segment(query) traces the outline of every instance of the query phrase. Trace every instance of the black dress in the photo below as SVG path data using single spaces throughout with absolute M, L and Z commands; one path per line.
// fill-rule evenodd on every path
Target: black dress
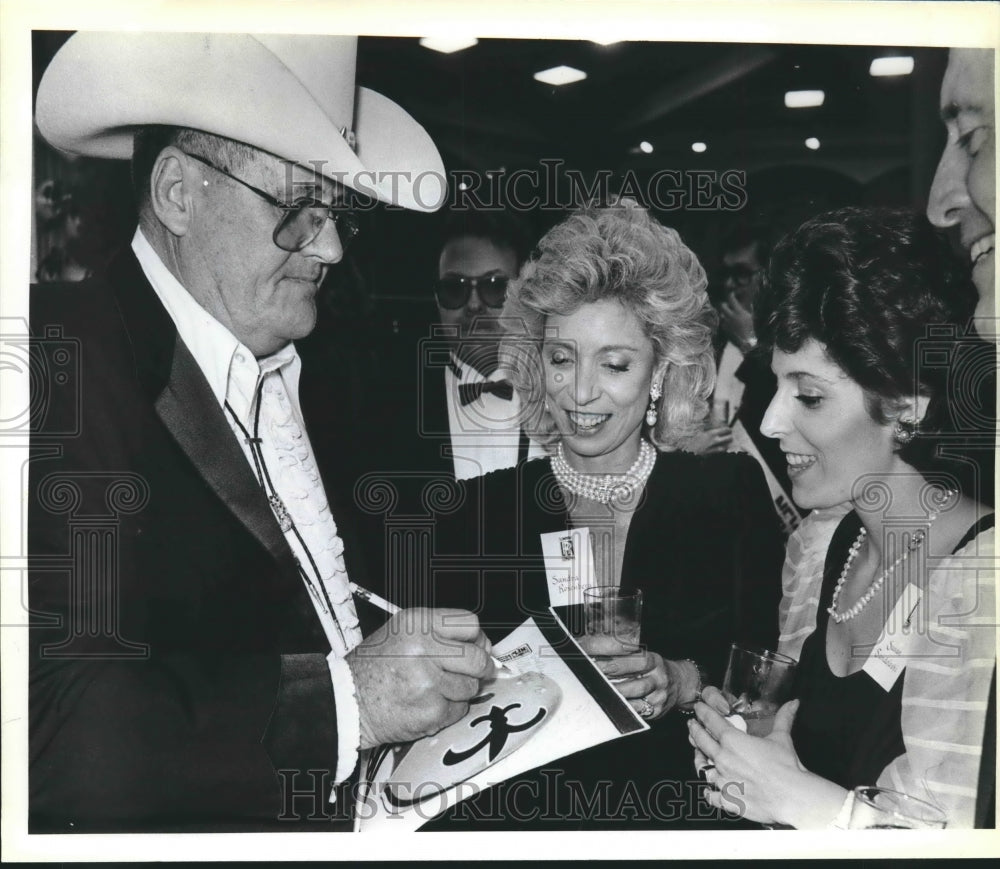
M 629 526 L 620 585 L 644 589 L 643 643 L 669 659 L 691 658 L 699 661 L 718 685 L 733 641 L 775 647 L 783 541 L 759 465 L 746 455 L 699 456 L 678 452 L 661 454 Z M 703 829 L 740 823 L 722 817 L 699 799 L 685 716 L 675 711 L 652 723 L 650 730 L 597 746 L 500 785 L 460 804 L 422 829 L 627 829 L 686 826 Z M 547 612 L 548 596 L 539 535 L 568 528 L 566 507 L 546 459 L 467 482 L 461 507 L 441 516 L 435 530 L 436 559 L 432 560 L 433 605 L 463 607 L 477 612 L 487 634 L 496 642 L 530 614 Z M 455 570 L 456 558 L 475 555 L 474 569 Z
M 826 634 L 833 591 L 847 557 L 850 546 L 860 532 L 861 522 L 856 513 L 850 512 L 841 522 L 833 536 L 825 561 L 823 582 L 815 630 L 806 640 L 801 651 L 794 690 L 800 704 L 792 730 L 792 737 L 796 752 L 807 769 L 847 789 L 876 783 L 884 769 L 905 751 L 901 727 L 902 698 L 906 669 L 887 692 L 863 670 L 841 677 L 830 671 L 826 653 Z M 993 525 L 992 513 L 975 524 L 954 549 L 959 550 L 978 534 Z

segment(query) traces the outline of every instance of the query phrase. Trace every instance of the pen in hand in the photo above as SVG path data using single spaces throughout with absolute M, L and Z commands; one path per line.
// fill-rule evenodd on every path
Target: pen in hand
M 354 582 L 350 582 L 349 587 L 353 594 L 385 612 L 393 615 L 401 611 L 401 607 L 373 592 L 360 586 Z M 491 655 L 491 659 L 498 671 L 503 671 L 509 674 L 517 675 L 516 671 L 510 666 L 502 662 L 495 656 Z

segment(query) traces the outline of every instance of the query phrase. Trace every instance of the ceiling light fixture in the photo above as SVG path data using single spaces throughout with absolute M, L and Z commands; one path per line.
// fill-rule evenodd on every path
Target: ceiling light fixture
M 423 47 L 446 54 L 453 53 L 473 46 L 478 43 L 478 39 L 473 37 L 464 37 L 456 36 L 450 37 L 443 36 L 439 37 L 424 37 L 419 40 L 419 44 Z
M 818 150 L 820 147 L 820 142 L 818 138 L 814 137 L 810 137 L 805 140 L 804 144 L 807 148 L 811 150 Z
M 641 152 L 645 154 L 651 154 L 654 150 L 654 146 L 650 142 L 646 141 L 642 141 L 638 146 Z
M 821 90 L 803 90 L 799 91 L 789 91 L 785 93 L 784 99 L 786 108 L 805 108 L 822 106 L 825 98 L 825 93 Z
M 583 80 L 587 78 L 587 74 L 580 70 L 564 65 L 560 65 L 535 73 L 533 77 L 536 80 L 550 85 L 559 86 Z
M 877 57 L 871 61 L 869 72 L 872 77 L 883 77 L 908 75 L 912 73 L 914 66 L 914 59 L 910 56 Z
M 702 142 L 694 142 L 691 146 L 692 151 L 696 153 L 704 153 L 707 149 L 706 143 Z

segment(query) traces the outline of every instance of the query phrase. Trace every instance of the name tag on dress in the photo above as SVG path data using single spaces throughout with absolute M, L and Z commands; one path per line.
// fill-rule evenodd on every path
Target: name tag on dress
M 596 584 L 593 552 L 590 528 L 583 527 L 565 531 L 540 534 L 543 557 L 546 573 L 550 606 L 559 607 L 583 603 L 583 589 Z
M 891 689 L 905 668 L 911 645 L 917 633 L 917 627 L 910 623 L 922 596 L 922 591 L 912 583 L 908 583 L 901 594 L 864 666 L 863 670 L 887 692 Z

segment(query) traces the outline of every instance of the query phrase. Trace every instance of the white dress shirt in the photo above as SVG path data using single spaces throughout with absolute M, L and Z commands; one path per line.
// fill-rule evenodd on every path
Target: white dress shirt
M 132 240 L 132 248 L 148 280 L 176 326 L 178 333 L 199 366 L 221 408 L 229 407 L 226 417 L 255 475 L 254 458 L 246 438 L 232 416 L 236 416 L 245 429 L 252 432 L 257 393 L 263 379 L 268 376 L 280 377 L 291 406 L 291 416 L 301 430 L 301 450 L 309 467 L 314 468 L 315 462 L 302 419 L 298 393 L 301 361 L 292 343 L 277 353 L 258 361 L 250 350 L 191 296 L 166 267 L 138 228 Z M 327 659 L 335 693 L 338 731 L 338 759 L 335 781 L 340 782 L 349 776 L 357 761 L 360 733 L 359 713 L 353 677 L 343 655 L 361 639 L 347 582 L 341 545 L 330 553 L 318 582 L 311 584 L 304 578 L 318 616 L 332 647 Z M 320 482 L 305 508 L 326 519 L 329 508 Z M 309 563 L 309 554 L 293 531 L 282 529 L 299 564 Z M 334 610 L 341 618 L 334 618 L 316 588 L 320 581 L 334 597 Z M 289 501 L 296 496 L 285 492 L 279 475 L 275 474 L 275 487 L 282 500 Z M 267 426 L 268 403 L 263 403 L 260 422 Z M 337 544 L 336 529 L 331 518 L 333 540 Z M 324 555 L 314 552 L 315 559 L 322 564 Z M 338 639 L 346 633 L 346 642 Z
M 510 378 L 501 368 L 486 378 L 473 367 L 459 360 L 452 353 L 451 362 L 444 372 L 454 472 L 457 480 L 469 479 L 498 470 L 512 467 L 517 464 L 522 437 L 520 424 L 521 406 L 516 392 L 509 401 L 491 393 L 484 393 L 464 407 L 460 401 L 459 386 Z M 539 458 L 546 455 L 542 447 L 534 441 L 528 441 L 527 459 Z
M 745 355 L 732 343 L 727 341 L 721 354 L 718 366 L 716 387 L 713 396 L 713 405 L 719 406 L 724 402 L 728 403 L 728 419 L 732 419 L 741 405 L 745 384 L 735 375 L 743 361 Z

